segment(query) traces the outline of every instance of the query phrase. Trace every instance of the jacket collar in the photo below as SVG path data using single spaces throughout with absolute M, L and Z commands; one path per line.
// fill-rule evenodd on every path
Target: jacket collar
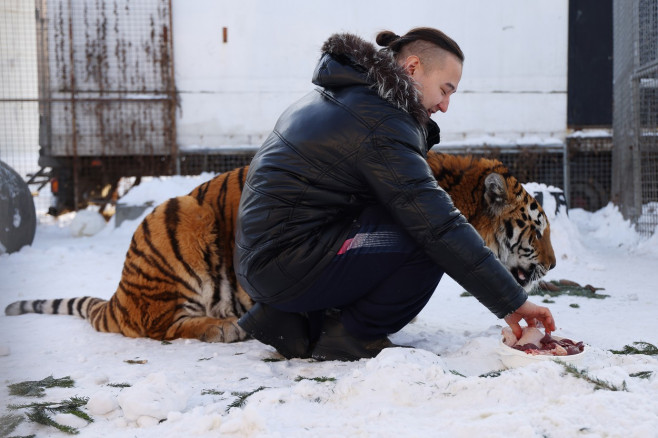
M 322 51 L 343 62 L 347 59 L 352 66 L 362 71 L 368 84 L 375 89 L 381 98 L 410 114 L 425 128 L 431 120 L 420 100 L 420 96 L 414 85 L 414 80 L 397 63 L 392 52 L 386 49 L 379 50 L 372 44 L 355 35 L 346 33 L 332 35 L 322 46 Z

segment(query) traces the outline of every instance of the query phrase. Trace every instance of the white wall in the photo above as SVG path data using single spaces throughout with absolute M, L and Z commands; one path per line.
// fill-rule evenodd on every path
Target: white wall
M 288 105 L 313 88 L 310 79 L 323 42 L 334 32 L 352 32 L 372 42 L 378 31 L 386 29 L 402 34 L 415 26 L 431 26 L 443 30 L 460 44 L 466 56 L 462 81 L 447 113 L 433 116 L 441 127 L 444 142 L 463 142 L 491 135 L 499 139 L 522 142 L 529 137 L 562 140 L 566 132 L 568 0 L 418 0 L 411 2 L 384 0 L 334 0 L 327 2 L 304 0 L 244 0 L 240 2 L 224 0 L 179 0 L 173 2 L 173 25 L 176 83 L 181 101 L 177 128 L 179 145 L 190 146 L 258 145 L 270 131 L 279 115 Z M 228 43 L 222 43 L 222 27 L 228 27 Z

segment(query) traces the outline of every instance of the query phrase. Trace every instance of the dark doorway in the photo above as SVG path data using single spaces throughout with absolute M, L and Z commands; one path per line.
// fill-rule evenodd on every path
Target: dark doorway
M 612 0 L 570 0 L 569 5 L 568 87 L 568 97 L 567 120 L 569 128 L 576 129 L 599 127 L 612 127 L 612 64 L 613 43 L 612 20 Z

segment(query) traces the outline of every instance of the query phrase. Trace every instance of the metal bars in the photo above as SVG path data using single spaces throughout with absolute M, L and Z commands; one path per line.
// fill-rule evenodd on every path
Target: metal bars
M 624 215 L 636 223 L 638 231 L 646 235 L 653 233 L 658 226 L 658 3 L 654 0 L 615 0 L 613 13 L 614 33 L 614 59 L 613 70 L 615 106 L 613 116 L 614 137 L 613 166 L 613 199 L 618 202 Z

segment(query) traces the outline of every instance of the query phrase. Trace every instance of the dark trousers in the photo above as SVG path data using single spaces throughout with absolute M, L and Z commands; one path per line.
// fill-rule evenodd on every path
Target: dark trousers
M 287 302 L 272 305 L 282 311 L 308 313 L 312 341 L 319 336 L 325 309 L 341 309 L 341 321 L 352 335 L 363 338 L 376 338 L 398 331 L 410 322 L 425 306 L 439 283 L 443 272 L 392 219 L 383 208 L 373 207 L 365 210 L 359 218 L 358 227 L 350 235 L 341 249 L 313 286 L 301 296 Z

